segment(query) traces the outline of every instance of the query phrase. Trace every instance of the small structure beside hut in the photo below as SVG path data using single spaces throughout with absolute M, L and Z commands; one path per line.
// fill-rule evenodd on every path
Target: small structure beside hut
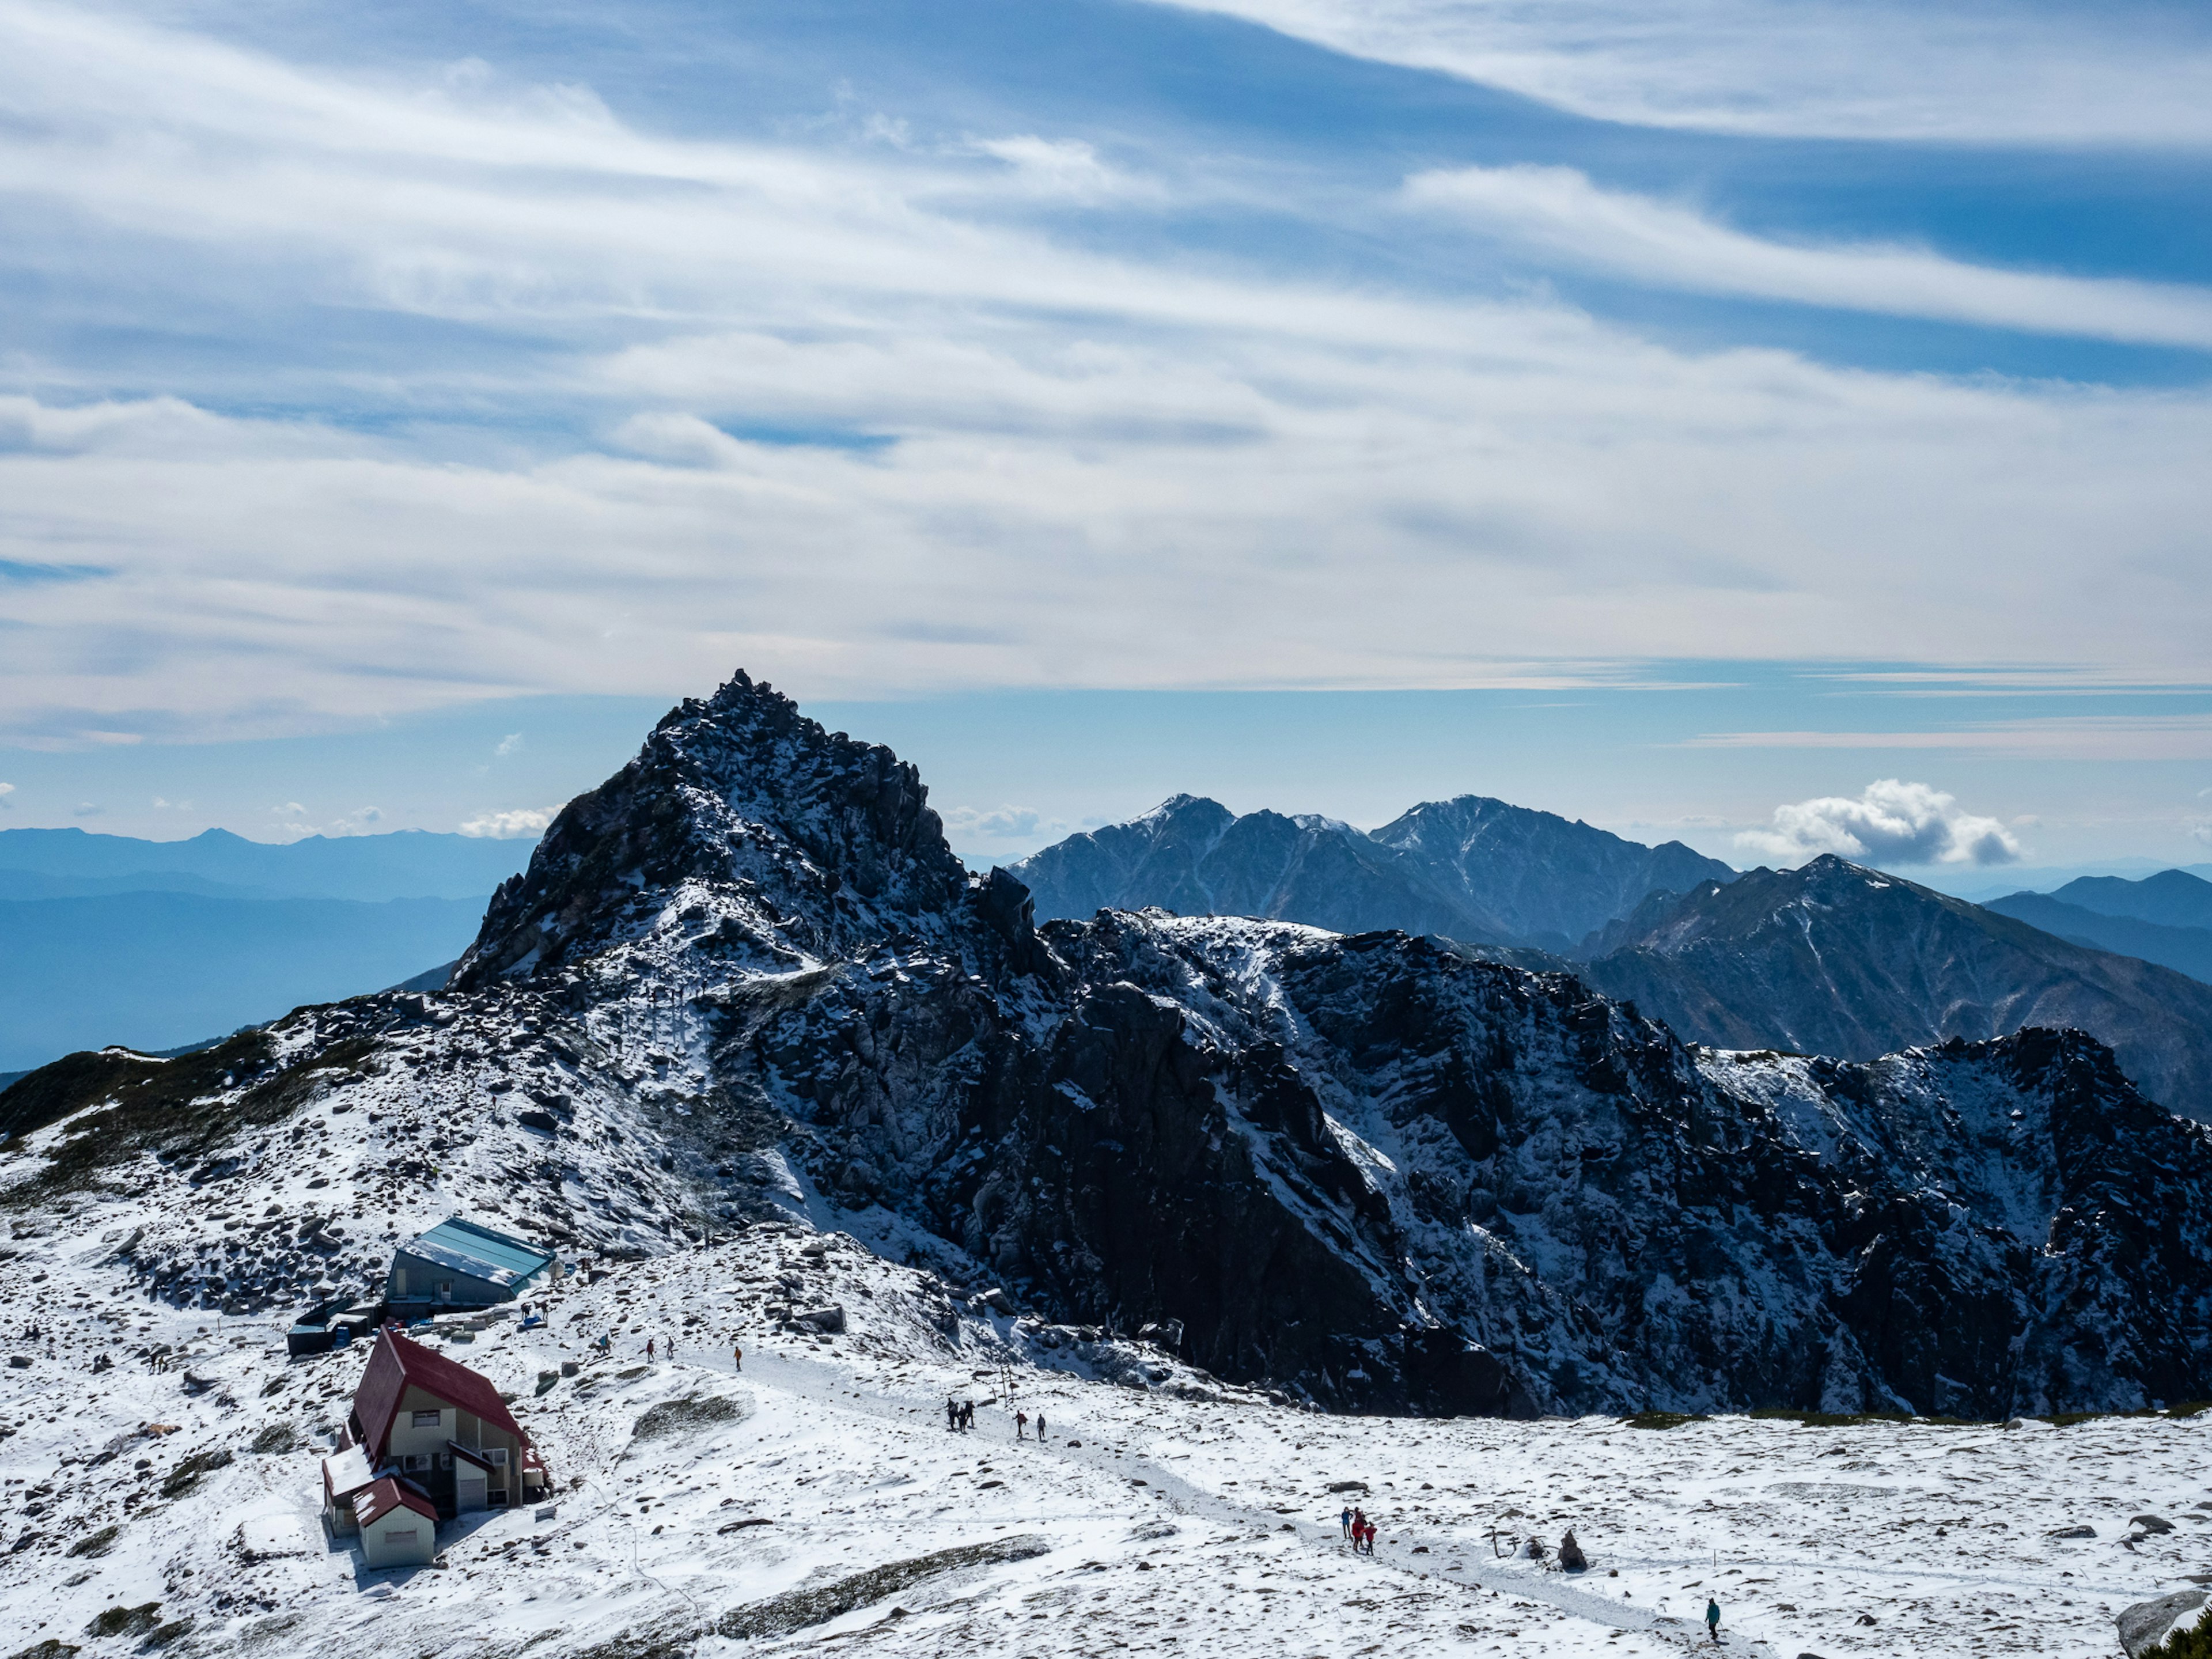
M 453 1310 L 482 1308 L 514 1300 L 532 1285 L 549 1281 L 558 1264 L 555 1255 L 523 1240 L 454 1215 L 395 1252 L 387 1279 L 385 1301 L 393 1315 L 404 1318 Z
M 537 1501 L 549 1487 L 548 1474 L 531 1439 L 488 1378 L 386 1328 L 378 1334 L 337 1449 L 324 1462 L 325 1522 L 334 1536 L 361 1535 L 364 1558 L 371 1567 L 428 1562 L 434 1557 L 437 1522 L 469 1512 Z

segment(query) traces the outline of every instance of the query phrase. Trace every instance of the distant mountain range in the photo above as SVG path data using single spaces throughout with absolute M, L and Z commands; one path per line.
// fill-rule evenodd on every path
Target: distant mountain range
M 0 1074 L 41 1064 L 70 1050 L 120 1043 L 153 1051 L 210 1038 L 300 1006 L 380 989 L 454 960 L 473 935 L 490 892 L 525 866 L 533 843 L 416 832 L 270 845 L 216 830 L 186 841 L 158 842 L 66 829 L 0 831 Z
M 7 897 L 76 896 L 103 891 L 199 891 L 231 898 L 313 897 L 377 902 L 403 898 L 476 898 L 488 894 L 525 866 L 535 842 L 482 838 L 415 830 L 335 838 L 313 836 L 287 843 L 259 843 L 222 830 L 210 830 L 185 841 L 155 842 L 63 828 L 0 830 L 0 879 L 13 884 L 0 890 Z M 57 885 L 46 891 L 23 890 L 23 884 L 41 876 Z
M 2212 987 L 2148 962 L 2076 945 L 2022 921 L 1828 855 L 1793 871 L 1755 870 L 1727 884 L 1706 884 L 1684 896 L 1656 896 L 1593 940 L 1589 957 L 1574 969 L 1604 994 L 1629 1000 L 1687 1040 L 1727 1048 L 1770 1048 L 1857 1060 L 1954 1038 L 1981 1040 L 2033 1026 L 2081 1029 L 2107 1044 L 2143 1091 L 2175 1109 L 2200 1114 L 2212 1097 Z
M 1985 907 L 2021 920 L 2074 942 L 2156 963 L 2212 983 L 2212 884 L 2192 872 L 2174 868 L 2140 880 L 2106 877 L 2078 879 L 2048 893 L 2021 891 L 1984 901 Z
M 1676 842 L 1650 848 L 1581 823 L 1476 795 L 1421 805 L 1371 834 L 1324 817 L 1259 811 L 1240 816 L 1212 799 L 1179 794 L 1137 819 L 1070 837 L 1016 864 L 1011 872 L 1030 888 L 1039 919 L 1087 919 L 1101 908 L 1163 908 L 1182 915 L 1232 915 L 1291 921 L 1348 933 L 1391 928 L 1488 945 L 1571 951 L 1588 933 L 1630 912 L 1652 890 L 1681 891 L 1706 880 L 1729 881 L 1736 872 Z
M 1862 1060 L 1954 1037 L 1990 1038 L 2033 1025 L 2079 1028 L 2106 1042 L 2145 1092 L 2173 1106 L 2212 1099 L 2212 884 L 2178 869 L 2136 881 L 2109 877 L 2081 878 L 2050 895 L 2020 893 L 1979 906 L 1830 857 L 1794 871 L 1738 872 L 1677 842 L 1648 848 L 1584 824 L 1475 795 L 1421 805 L 1370 834 L 1325 817 L 1232 812 L 1217 802 L 1185 794 L 1134 820 L 1071 837 L 1014 866 L 1042 918 L 1086 919 L 1100 909 L 1158 907 L 1182 915 L 1243 915 L 1356 933 L 1388 929 L 1447 937 L 1486 959 L 1575 974 L 1604 994 L 1632 1001 L 1686 1039 L 1718 1048 L 1774 1049 Z

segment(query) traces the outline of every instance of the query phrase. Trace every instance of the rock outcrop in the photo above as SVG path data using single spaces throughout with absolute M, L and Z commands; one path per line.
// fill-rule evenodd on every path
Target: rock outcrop
M 51 1151 L 0 1202 L 69 1208 L 103 1187 L 173 1193 L 163 1224 L 117 1247 L 158 1287 L 305 1289 L 296 1238 L 209 1228 L 224 1182 L 272 1182 L 299 1163 L 355 1214 L 401 1214 L 422 1178 L 496 1222 L 506 1203 L 572 1248 L 650 1252 L 756 1217 L 793 1211 L 931 1267 L 948 1284 L 1070 1326 L 1152 1331 L 1191 1364 L 1350 1411 L 1513 1413 L 1770 1406 L 1978 1415 L 2139 1404 L 2212 1394 L 2212 1137 L 2141 1097 L 2095 1041 L 2041 1030 L 1856 1062 L 1693 1051 L 1662 1025 L 1565 973 L 1525 971 L 1431 938 L 1139 910 L 1038 924 L 1019 881 L 966 875 L 946 848 L 918 778 L 886 750 L 824 732 L 777 693 L 742 678 L 664 720 L 634 763 L 562 813 L 523 875 L 501 890 L 449 991 L 313 1008 L 173 1073 L 124 1060 L 49 1069 L 0 1097 L 0 1120 Z

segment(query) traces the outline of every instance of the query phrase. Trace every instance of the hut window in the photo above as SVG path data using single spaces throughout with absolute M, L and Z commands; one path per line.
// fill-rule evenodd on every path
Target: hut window
M 442 1412 L 438 1410 L 416 1410 L 411 1414 L 412 1426 L 418 1428 L 437 1428 L 442 1425 Z
M 384 1534 L 384 1540 L 387 1546 L 412 1545 L 416 1541 L 417 1529 L 410 1528 L 405 1530 L 387 1529 Z

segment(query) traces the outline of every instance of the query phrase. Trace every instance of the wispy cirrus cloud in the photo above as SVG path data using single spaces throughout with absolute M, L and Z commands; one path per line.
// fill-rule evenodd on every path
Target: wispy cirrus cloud
M 1933 727 L 1846 730 L 1744 731 L 1709 733 L 1690 739 L 1685 746 L 1729 749 L 1944 750 L 2051 760 L 2170 761 L 2212 759 L 2212 714 L 2193 713 L 2169 714 L 2056 715 Z
M 2212 72 L 2212 44 L 2201 9 L 2175 3 L 2131 5 L 2122 10 L 1993 6 L 1966 0 L 1799 0 L 1784 6 L 1752 0 L 1164 0 L 1182 8 L 1234 16 L 1352 57 L 1455 75 L 1601 120 L 1741 134 L 2049 146 L 2212 144 L 2212 109 L 2202 92 Z
M 2212 291 L 2187 287 L 2010 270 L 1972 264 L 1912 247 L 1843 244 L 1795 244 L 1750 235 L 1679 204 L 1601 188 L 1579 170 L 1552 165 L 1429 171 L 1407 179 L 1404 196 L 1413 206 L 1449 212 L 1493 236 L 1646 285 L 2065 336 L 2212 349 Z
M 1054 233 L 1055 216 L 1131 187 L 1086 139 L 836 145 L 657 134 L 575 86 L 532 88 L 428 66 L 341 73 L 115 16 L 0 0 L 0 197 L 69 233 L 56 246 L 166 307 L 181 292 L 258 343 L 263 311 L 397 319 L 374 358 L 394 418 L 349 419 L 367 381 L 307 335 L 284 343 L 293 413 L 240 412 L 229 379 L 204 394 L 0 397 L 0 560 L 99 568 L 100 580 L 7 585 L 0 729 L 59 743 L 280 730 L 525 691 L 680 693 L 745 665 L 818 697 L 973 686 L 1566 685 L 1613 664 L 1742 658 L 2104 664 L 2202 680 L 2212 607 L 2195 551 L 2212 403 L 2195 390 L 2134 392 L 1838 370 L 1774 350 L 1674 351 L 1544 299 L 1346 279 L 1322 264 L 1236 260 L 1218 246 Z M 1991 552 L 2047 605 L 1990 605 Z M 532 355 L 458 362 L 447 343 L 526 338 Z

